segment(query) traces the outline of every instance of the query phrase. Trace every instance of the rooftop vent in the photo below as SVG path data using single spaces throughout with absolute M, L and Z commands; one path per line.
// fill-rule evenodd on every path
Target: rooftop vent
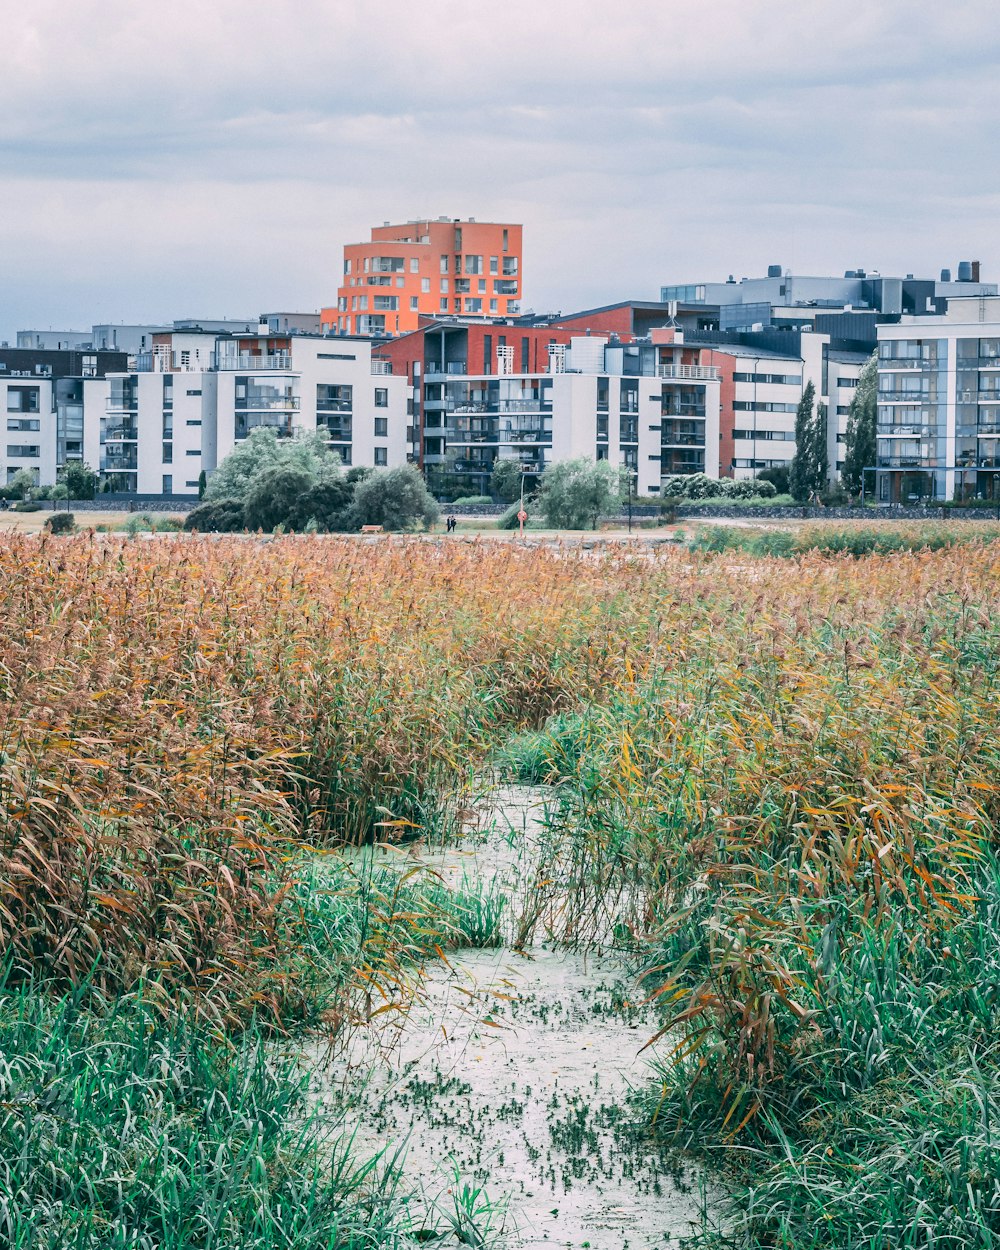
M 942 268 L 940 272 L 940 281 L 943 283 L 950 283 L 952 280 L 952 274 L 950 268 Z
M 767 273 L 767 278 L 780 278 L 782 275 L 782 266 L 779 264 L 773 264 L 768 266 Z
M 970 282 L 973 280 L 972 275 L 972 261 L 960 261 L 958 265 L 958 273 L 957 280 L 960 282 Z

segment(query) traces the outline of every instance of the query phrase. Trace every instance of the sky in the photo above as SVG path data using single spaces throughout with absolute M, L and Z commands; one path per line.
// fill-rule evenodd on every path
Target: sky
M 981 259 L 984 279 L 1000 279 L 1000 9 L 995 0 L 517 0 L 240 0 L 174 0 L 164 5 L 121 0 L 0 0 L 0 340 L 13 341 L 17 329 L 87 329 L 94 323 L 253 316 L 265 311 L 312 311 L 335 300 L 343 243 L 367 238 L 373 224 L 439 215 L 524 223 L 523 307 L 568 311 L 628 298 L 657 299 L 661 284 L 761 275 L 772 262 L 802 274 L 842 273 L 847 267 L 929 277 L 963 259 Z

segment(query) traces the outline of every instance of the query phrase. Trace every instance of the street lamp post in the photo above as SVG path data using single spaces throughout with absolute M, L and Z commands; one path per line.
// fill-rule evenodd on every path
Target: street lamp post
M 993 474 L 993 495 L 996 508 L 996 517 L 997 521 L 1000 521 L 1000 493 L 998 493 L 998 484 L 1000 484 L 1000 474 Z

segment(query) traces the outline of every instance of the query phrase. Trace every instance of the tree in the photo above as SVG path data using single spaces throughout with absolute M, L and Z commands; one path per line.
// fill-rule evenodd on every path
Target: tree
M 336 532 L 353 528 L 353 488 L 346 476 L 338 475 L 316 483 L 301 497 L 289 519 L 291 528 L 303 529 L 313 523 L 316 529 L 322 532 Z
M 873 353 L 862 369 L 854 396 L 851 402 L 846 431 L 844 464 L 842 479 L 845 489 L 852 495 L 860 495 L 864 487 L 864 470 L 876 464 L 877 450 L 877 410 L 878 370 L 877 353 Z
M 29 492 L 35 488 L 36 482 L 36 475 L 31 469 L 21 468 L 16 471 L 8 484 L 8 491 L 13 498 L 22 500 L 28 497 Z
M 548 467 L 542 475 L 539 499 L 547 523 L 554 528 L 581 529 L 589 526 L 596 529 L 599 516 L 619 510 L 627 484 L 626 469 L 612 465 L 608 460 L 594 462 L 583 458 L 558 462 Z
M 302 501 L 315 485 L 314 478 L 304 469 L 291 464 L 274 463 L 257 474 L 249 484 L 243 503 L 245 524 L 248 529 L 270 531 L 280 525 L 293 529 L 298 528 Z M 301 519 L 302 525 L 307 521 L 307 517 Z
M 774 486 L 776 494 L 788 494 L 790 489 L 789 480 L 789 469 L 787 465 L 779 465 L 759 471 L 756 481 L 770 483 Z
M 206 472 L 203 468 L 199 473 L 198 482 L 198 497 L 200 501 L 204 499 L 207 486 L 207 476 Z
M 494 464 L 490 480 L 490 488 L 494 496 L 503 502 L 511 503 L 520 497 L 522 477 L 523 476 L 520 461 L 511 459 L 497 459 Z
M 807 384 L 797 409 L 795 427 L 796 450 L 789 469 L 789 487 L 794 499 L 803 503 L 826 488 L 828 478 L 827 419 L 826 405 L 821 403 L 814 410 L 815 388 L 811 380 Z
M 68 462 L 61 474 L 61 481 L 67 489 L 67 498 L 81 500 L 89 500 L 94 498 L 98 487 L 98 475 L 84 463 L 78 462 Z
M 384 529 L 391 531 L 408 530 L 420 525 L 429 529 L 439 518 L 439 509 L 428 491 L 423 478 L 416 466 L 407 465 L 389 470 L 377 470 L 356 484 L 354 491 L 353 517 L 357 527 L 364 525 L 382 525 Z

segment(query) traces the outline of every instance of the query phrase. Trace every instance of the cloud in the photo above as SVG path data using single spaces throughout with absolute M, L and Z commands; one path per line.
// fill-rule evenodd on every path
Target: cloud
M 4 19 L 5 74 L 0 79 L 0 249 L 5 271 L 0 338 L 21 326 L 256 312 L 272 306 L 317 307 L 335 294 L 341 246 L 383 220 L 442 214 L 524 221 L 526 297 L 536 308 L 584 306 L 627 296 L 654 298 L 661 283 L 757 272 L 772 260 L 803 271 L 836 272 L 858 263 L 888 272 L 930 271 L 978 255 L 988 276 L 1000 276 L 994 226 L 1000 182 L 990 155 L 1000 108 L 1000 27 L 990 0 L 963 0 L 944 6 L 918 0 L 717 0 L 712 4 L 512 0 L 499 7 L 467 0 L 268 0 L 226 6 L 183 0 L 161 7 L 110 0 L 38 0 Z

